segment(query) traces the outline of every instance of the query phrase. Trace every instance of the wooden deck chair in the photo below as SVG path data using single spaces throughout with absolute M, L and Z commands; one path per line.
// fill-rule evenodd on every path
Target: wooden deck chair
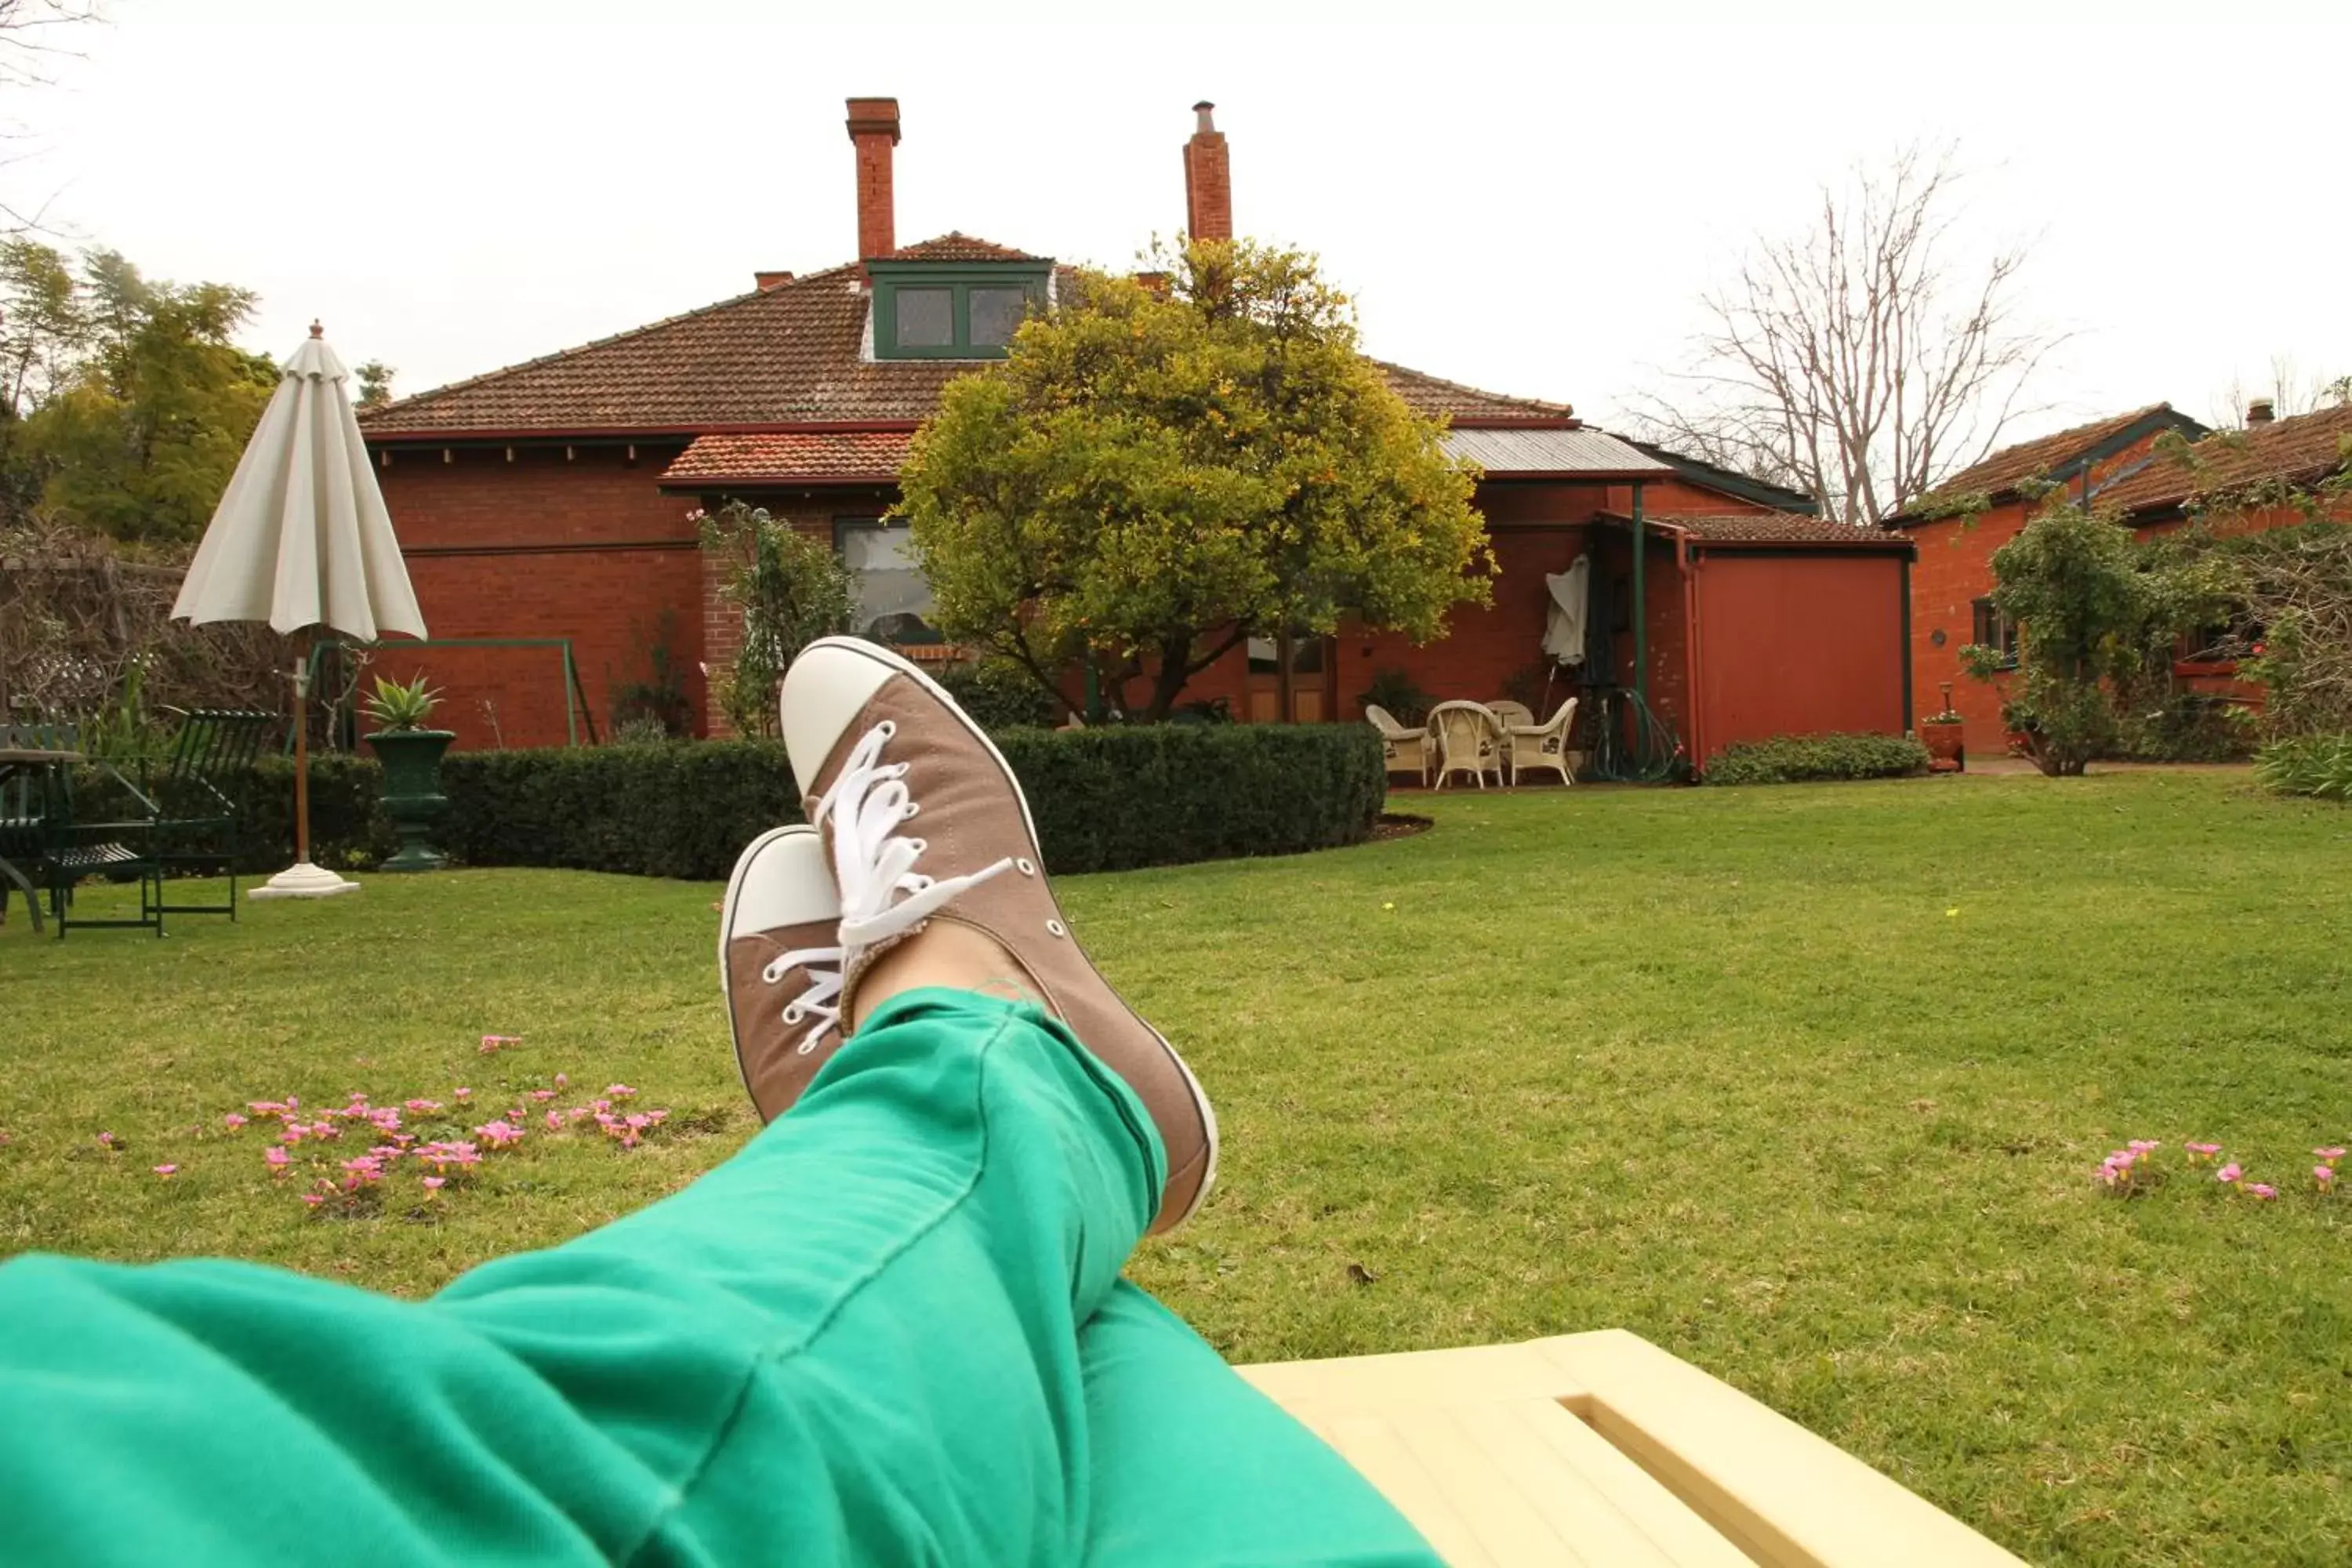
M 1381 735 L 1383 744 L 1387 773 L 1416 772 L 1423 787 L 1427 787 L 1433 757 L 1432 738 L 1428 731 L 1407 728 L 1397 721 L 1384 707 L 1368 703 L 1364 710 L 1366 719 Z
M 1516 784 L 1528 767 L 1557 771 L 1565 785 L 1574 784 L 1570 760 L 1569 739 L 1580 700 L 1570 697 L 1544 724 L 1513 724 L 1506 727 L 1512 779 Z
M 1413 1523 L 1447 1563 L 1500 1568 L 1559 1563 L 1659 1568 L 2022 1568 L 2020 1560 L 1888 1478 L 1747 1395 L 1624 1330 L 1602 1330 L 1519 1343 L 1242 1367 L 1241 1374 L 1332 1445 Z
M 1483 790 L 1486 772 L 1494 771 L 1501 783 L 1500 732 L 1491 711 L 1482 704 L 1465 700 L 1440 702 L 1432 711 L 1430 724 L 1438 753 L 1435 785 L 1440 790 L 1455 772 L 1469 771 Z

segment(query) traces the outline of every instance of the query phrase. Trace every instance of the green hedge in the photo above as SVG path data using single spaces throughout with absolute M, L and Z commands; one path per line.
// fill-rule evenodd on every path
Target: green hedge
M 1790 736 L 1736 743 L 1711 756 L 1701 775 L 1706 784 L 1736 785 L 1904 776 L 1927 771 L 1930 759 L 1924 746 L 1914 738 L 1869 733 L 1834 733 L 1819 735 Z
M 1077 872 L 1305 851 L 1365 841 L 1384 801 L 1386 783 L 1379 739 L 1369 726 L 1169 725 L 1069 731 L 1011 730 L 994 738 L 1027 791 L 1048 868 Z M 781 743 L 730 741 L 448 753 L 443 785 L 451 804 L 439 833 L 439 845 L 466 865 L 557 867 L 696 879 L 723 879 L 743 845 L 762 829 L 802 816 Z M 313 859 L 337 869 L 366 868 L 390 854 L 394 840 L 376 805 L 382 771 L 371 758 L 333 755 L 311 761 Z M 281 868 L 291 857 L 291 764 L 263 763 L 247 795 L 252 871 Z

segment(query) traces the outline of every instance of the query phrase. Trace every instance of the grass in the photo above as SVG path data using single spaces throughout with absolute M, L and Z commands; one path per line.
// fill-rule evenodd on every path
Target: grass
M 2312 1145 L 2352 1142 L 2352 1048 L 2343 985 L 2352 963 L 2352 814 L 2257 795 L 2236 775 L 2138 774 L 2056 783 L 2028 777 L 1736 790 L 1452 795 L 1431 800 L 1432 834 L 1328 855 L 1070 880 L 1065 901 L 1104 966 L 1178 1040 L 1217 1097 L 1229 1142 L 1220 1193 L 1191 1228 L 1139 1254 L 1132 1270 L 1238 1361 L 1426 1347 L 1622 1325 L 1727 1378 L 2038 1563 L 2338 1563 L 2352 1531 L 2352 1208 L 2309 1194 Z M 253 909 L 241 925 L 183 918 L 169 941 L 105 931 L 37 942 L 17 909 L 0 940 L 0 1244 L 133 1258 L 222 1252 L 415 1295 L 494 1253 L 561 1240 L 685 1183 L 750 1134 L 709 973 L 714 889 L 550 871 L 373 879 L 357 899 Z M 479 1188 L 410 1215 L 344 1222 L 309 1215 L 262 1174 L 251 1133 L 222 1134 L 217 1118 L 252 1097 L 501 1093 L 563 1070 L 581 1087 L 625 1078 L 677 1119 L 641 1150 L 553 1140 L 486 1168 Z M 2202 1183 L 2116 1203 L 2086 1179 L 2103 1154 L 2130 1137 L 2218 1139 L 2285 1194 L 2262 1207 Z M 482 1033 L 524 1034 L 522 1047 L 482 1058 Z

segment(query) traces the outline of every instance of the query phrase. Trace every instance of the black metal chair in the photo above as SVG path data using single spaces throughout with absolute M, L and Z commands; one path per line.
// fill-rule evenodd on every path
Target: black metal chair
M 143 781 L 154 813 L 150 825 L 150 855 L 162 873 L 202 874 L 213 870 L 227 878 L 227 898 L 225 903 L 163 902 L 159 894 L 160 913 L 224 913 L 236 920 L 238 863 L 246 847 L 245 795 L 260 747 L 281 718 L 268 712 L 198 710 L 186 713 L 158 771 Z
M 142 841 L 150 825 L 146 820 L 83 822 L 78 819 L 72 767 L 51 766 L 17 775 L 16 783 L 26 785 L 16 803 L 33 857 L 32 880 L 46 892 L 60 941 L 71 926 L 152 930 L 159 938 L 163 934 L 162 868 Z M 72 913 L 76 889 L 92 875 L 140 883 L 141 910 L 138 919 L 77 919 Z M 26 743 L 40 749 L 77 750 L 77 731 L 70 726 L 33 727 L 47 732 Z M 110 764 L 101 762 L 95 766 L 139 806 L 152 805 Z

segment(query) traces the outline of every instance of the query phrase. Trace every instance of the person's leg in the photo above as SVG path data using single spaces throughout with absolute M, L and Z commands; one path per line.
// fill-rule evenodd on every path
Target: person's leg
M 1159 1205 L 1165 1161 L 1135 1095 L 1035 1008 L 928 989 L 893 997 L 825 1067 L 793 1113 L 681 1194 L 566 1246 L 484 1265 L 428 1303 L 404 1303 L 268 1269 L 210 1261 L 131 1268 L 31 1258 L 0 1271 L 0 1468 L 15 1550 L 30 1561 L 226 1560 L 299 1549 L 368 1559 L 1057 1562 L 1076 1556 L 1091 1506 L 1076 1327 L 1099 1303 Z
M 1087 1561 L 1103 1568 L 1437 1568 L 1439 1560 L 1409 1522 L 1337 1453 L 1235 1373 L 1208 1343 L 1144 1290 L 1122 1279 L 1078 1334 L 1086 1395 L 1092 1506 L 1086 1536 Z

